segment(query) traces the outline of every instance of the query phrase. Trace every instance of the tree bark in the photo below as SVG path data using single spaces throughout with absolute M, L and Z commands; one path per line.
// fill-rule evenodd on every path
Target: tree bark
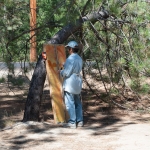
M 43 87 L 45 82 L 46 74 L 46 68 L 44 60 L 43 61 L 42 56 L 40 56 L 36 65 L 33 76 L 32 77 L 30 86 L 28 94 L 27 99 L 25 106 L 25 110 L 23 119 L 24 123 L 26 121 L 39 121 L 39 116 L 41 101 L 43 91 Z M 65 27 L 58 32 L 48 43 L 49 44 L 61 44 L 65 41 L 66 41 L 69 36 L 79 30 L 84 22 L 89 21 L 90 21 L 93 23 L 94 23 L 99 20 L 106 19 L 109 17 L 108 12 L 104 10 L 96 12 L 94 12 L 85 16 L 80 19 L 76 21 L 76 24 L 70 24 Z
M 29 90 L 25 106 L 24 116 L 23 118 L 23 122 L 30 121 L 39 121 L 39 115 L 41 102 L 43 90 L 44 85 L 46 77 L 46 72 L 45 61 L 42 57 L 42 55 L 40 55 L 37 62 L 33 75 L 31 81 Z

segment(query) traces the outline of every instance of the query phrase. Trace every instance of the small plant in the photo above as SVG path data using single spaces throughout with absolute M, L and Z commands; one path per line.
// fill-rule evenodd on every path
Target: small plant
M 150 93 L 150 85 L 148 84 L 144 84 L 141 86 L 140 93 L 142 93 L 146 94 Z
M 140 91 L 141 86 L 140 79 L 138 78 L 136 79 L 135 79 L 131 81 L 131 85 L 130 85 L 132 90 L 138 92 Z
M 3 122 L 3 124 L 5 127 L 9 127 L 13 125 L 14 125 L 15 122 L 11 120 L 7 119 Z
M 150 85 L 148 84 L 142 84 L 141 85 L 140 80 L 134 80 L 133 82 L 132 80 L 131 86 L 132 90 L 136 91 L 137 92 L 142 94 L 146 94 L 150 93 Z
M 15 86 L 16 85 L 20 86 L 23 85 L 24 81 L 25 80 L 19 77 L 16 77 L 18 78 L 11 76 L 13 75 L 9 75 L 8 78 L 9 83 L 10 82 Z
M 4 83 L 5 82 L 5 78 L 1 77 L 3 78 L 0 78 L 0 83 Z
M 118 95 L 119 93 L 118 89 L 114 88 L 111 88 L 110 91 L 112 94 Z

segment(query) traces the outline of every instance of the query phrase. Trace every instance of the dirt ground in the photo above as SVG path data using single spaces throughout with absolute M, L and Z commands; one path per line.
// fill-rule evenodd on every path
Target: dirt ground
M 136 111 L 129 111 L 109 106 L 101 101 L 96 99 L 89 91 L 83 90 L 82 97 L 84 116 L 84 127 L 75 129 L 64 128 L 60 125 L 54 124 L 53 120 L 53 116 L 49 94 L 48 86 L 46 84 L 45 87 L 44 92 L 42 100 L 41 113 L 41 122 L 32 122 L 32 121 L 24 123 L 21 121 L 23 117 L 24 109 L 28 87 L 22 88 L 15 88 L 10 86 L 9 90 L 6 85 L 0 83 L 0 150 L 4 150 L 8 149 L 13 150 L 54 150 L 150 150 L 150 115 L 149 111 L 140 110 Z M 147 105 L 149 105 L 149 97 L 147 100 Z

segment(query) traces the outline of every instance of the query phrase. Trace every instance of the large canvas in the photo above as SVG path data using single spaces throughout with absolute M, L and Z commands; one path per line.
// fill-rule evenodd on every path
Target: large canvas
M 50 88 L 50 96 L 51 98 L 53 111 L 55 124 L 56 123 L 61 123 L 66 121 L 66 110 L 64 104 L 63 98 L 62 83 L 62 79 L 58 72 L 62 67 L 64 63 L 66 60 L 66 56 L 65 49 L 64 45 L 59 45 L 45 44 L 44 46 L 44 50 L 46 53 L 47 58 L 46 63 L 47 74 L 49 82 Z

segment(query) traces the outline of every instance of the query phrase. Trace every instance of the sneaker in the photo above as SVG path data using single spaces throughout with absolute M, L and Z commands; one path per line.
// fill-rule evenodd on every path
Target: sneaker
M 77 126 L 79 127 L 83 127 L 83 121 L 79 121 L 81 122 L 78 122 Z
M 63 127 L 69 127 L 73 129 L 77 128 L 76 127 L 76 124 L 69 123 L 65 123 L 64 122 Z

